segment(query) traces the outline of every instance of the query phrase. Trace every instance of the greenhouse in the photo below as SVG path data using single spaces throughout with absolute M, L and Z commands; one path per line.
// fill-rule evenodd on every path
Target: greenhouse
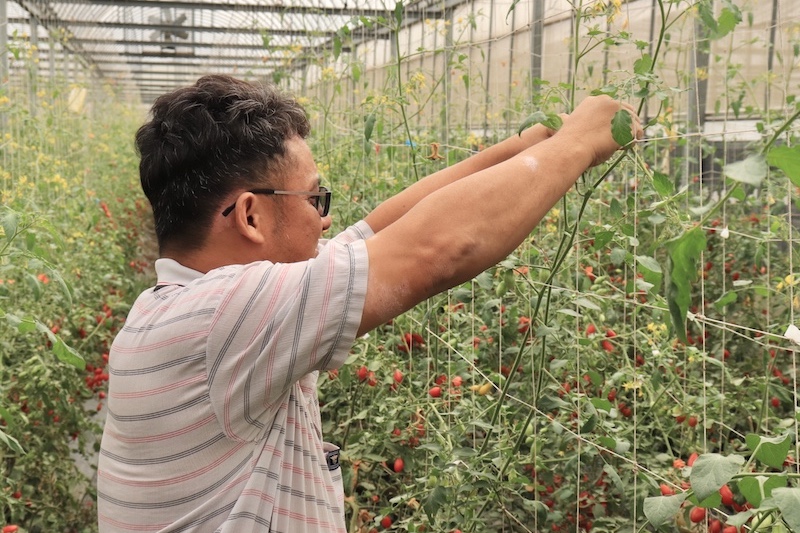
M 0 0 L 0 421 L 2 532 L 220 531 L 349 532 L 800 532 L 800 316 L 800 147 L 800 2 L 793 0 L 28 0 Z M 274 150 L 253 160 L 291 175 L 313 175 L 312 189 L 221 185 L 204 175 L 195 188 L 152 189 L 153 181 L 192 174 L 163 114 L 187 127 L 176 135 L 212 167 L 251 172 L 229 124 L 241 119 L 259 147 L 262 117 L 213 114 L 192 131 L 193 104 L 182 109 L 180 95 L 202 95 L 199 78 L 216 75 L 227 91 L 267 91 L 294 122 Z M 308 235 L 273 213 L 295 213 L 297 200 L 323 232 L 307 255 L 247 255 L 269 238 L 294 252 Z M 142 317 L 167 311 L 171 304 L 146 308 L 140 294 L 164 301 L 205 282 L 208 306 L 154 324 Z M 263 268 L 265 287 L 307 268 L 290 298 L 279 284 L 249 300 L 249 268 Z M 290 368 L 273 391 L 273 371 L 298 351 L 309 368 Z M 372 283 L 385 273 L 393 282 L 374 304 Z M 205 198 L 214 204 L 214 219 L 190 210 Z M 216 256 L 193 262 L 207 242 L 219 242 Z M 149 350 L 128 347 L 135 334 L 149 335 Z M 347 250 L 351 278 L 333 272 Z M 204 240 L 181 241 L 195 221 Z M 162 281 L 191 271 L 201 282 Z M 614 147 L 583 165 L 587 150 Z M 442 263 L 421 261 L 434 247 Z M 123 434 L 132 419 L 141 433 Z M 531 174 L 530 195 L 519 183 Z M 305 354 L 304 335 L 317 339 Z

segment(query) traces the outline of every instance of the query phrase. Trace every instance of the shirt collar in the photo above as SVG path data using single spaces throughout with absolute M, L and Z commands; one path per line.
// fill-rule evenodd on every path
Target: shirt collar
M 160 258 L 155 261 L 155 268 L 159 285 L 179 285 L 184 286 L 204 276 L 204 273 L 189 268 L 170 258 Z

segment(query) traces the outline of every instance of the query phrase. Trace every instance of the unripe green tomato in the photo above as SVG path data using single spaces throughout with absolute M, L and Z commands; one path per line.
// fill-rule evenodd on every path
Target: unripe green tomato
M 495 295 L 499 297 L 502 297 L 507 291 L 507 283 L 505 278 L 502 278 L 498 284 L 495 288 Z

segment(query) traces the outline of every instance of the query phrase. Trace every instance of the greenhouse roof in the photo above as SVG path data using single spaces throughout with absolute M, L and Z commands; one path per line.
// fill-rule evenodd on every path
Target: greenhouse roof
M 264 78 L 283 68 L 299 69 L 322 52 L 341 45 L 342 28 L 348 24 L 353 42 L 388 38 L 388 28 L 360 24 L 361 17 L 391 19 L 395 3 L 377 0 L 291 0 L 291 4 L 280 0 L 195 0 L 191 1 L 149 0 L 17 0 L 7 2 L 8 32 L 11 45 L 16 40 L 28 43 L 38 56 L 40 70 L 63 68 L 65 52 L 72 55 L 99 78 L 119 84 L 124 90 L 140 94 L 143 101 L 148 101 L 168 89 L 190 83 L 201 74 L 212 72 Z M 411 22 L 422 17 L 435 18 L 441 5 L 431 9 L 424 1 L 405 6 L 404 21 Z

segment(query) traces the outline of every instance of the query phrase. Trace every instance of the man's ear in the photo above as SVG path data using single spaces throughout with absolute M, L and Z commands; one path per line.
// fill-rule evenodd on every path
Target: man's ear
M 244 193 L 237 198 L 236 207 L 232 213 L 235 230 L 244 238 L 251 241 L 255 244 L 263 244 L 264 240 L 261 226 L 266 223 L 263 216 L 256 209 L 256 196 L 251 193 Z

